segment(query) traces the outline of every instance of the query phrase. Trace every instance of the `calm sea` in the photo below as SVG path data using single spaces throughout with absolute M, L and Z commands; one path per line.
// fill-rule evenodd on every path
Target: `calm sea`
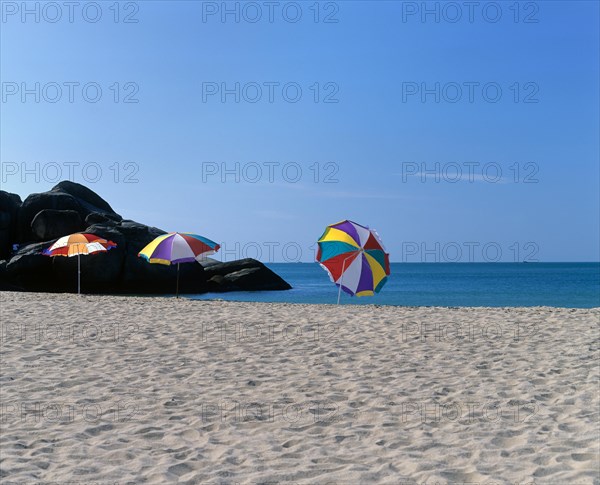
M 389 280 L 380 293 L 372 297 L 350 297 L 342 292 L 342 304 L 369 304 L 415 306 L 547 306 L 581 308 L 600 307 L 600 263 L 392 263 Z M 216 299 L 243 301 L 302 303 L 336 303 L 337 287 L 331 283 L 327 274 L 317 263 L 279 263 L 267 265 L 292 285 L 293 290 L 276 292 L 240 292 L 191 296 L 197 299 Z

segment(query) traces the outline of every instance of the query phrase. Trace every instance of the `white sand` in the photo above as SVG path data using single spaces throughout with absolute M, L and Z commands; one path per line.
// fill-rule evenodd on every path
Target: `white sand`
M 599 484 L 599 311 L 543 308 L 479 309 L 364 307 L 212 302 L 167 299 L 0 293 L 2 329 L 1 420 L 1 475 L 3 485 L 18 482 L 248 484 L 268 483 L 293 484 L 416 484 L 477 483 Z

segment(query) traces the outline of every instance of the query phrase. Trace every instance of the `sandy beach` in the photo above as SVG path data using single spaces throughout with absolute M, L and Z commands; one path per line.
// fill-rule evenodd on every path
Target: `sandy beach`
M 2 292 L 0 296 L 2 329 L 1 418 L 1 477 L 3 483 L 257 484 L 448 484 L 453 483 L 526 484 L 599 484 L 599 309 L 513 308 L 437 308 L 271 304 L 155 298 Z

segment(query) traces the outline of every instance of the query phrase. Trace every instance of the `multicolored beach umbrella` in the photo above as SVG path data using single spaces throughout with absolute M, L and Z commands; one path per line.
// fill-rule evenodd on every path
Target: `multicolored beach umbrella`
M 48 248 L 42 251 L 42 255 L 51 256 L 78 257 L 78 294 L 80 294 L 80 277 L 81 273 L 80 262 L 80 256 L 92 254 L 100 252 L 105 252 L 117 246 L 114 242 L 105 239 L 93 234 L 83 233 L 77 233 L 71 235 L 65 236 L 59 239 L 52 245 Z
M 379 292 L 386 282 L 390 272 L 389 255 L 386 251 L 376 231 L 369 228 L 348 220 L 345 220 L 328 226 L 318 242 L 318 250 L 316 259 L 329 274 L 331 280 L 339 287 L 338 296 L 338 305 L 342 289 L 352 296 L 371 296 Z
M 208 255 L 213 254 L 220 249 L 220 245 L 208 239 L 198 235 L 190 233 L 181 233 L 175 232 L 162 235 L 157 237 L 139 252 L 138 256 L 151 263 L 167 265 L 177 264 L 177 279 L 176 294 L 178 298 L 179 280 L 179 263 L 199 262 Z

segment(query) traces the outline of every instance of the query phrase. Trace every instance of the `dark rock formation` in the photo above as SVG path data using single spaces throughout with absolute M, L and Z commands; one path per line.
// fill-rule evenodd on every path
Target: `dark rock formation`
M 105 252 L 80 257 L 82 293 L 166 294 L 175 292 L 177 267 L 150 263 L 137 256 L 141 249 L 165 231 L 129 220 L 123 220 L 108 203 L 88 188 L 72 182 L 61 182 L 49 192 L 29 195 L 22 204 L 18 195 L 0 192 L 0 258 L 8 261 L 0 261 L 0 290 L 15 290 L 61 292 L 75 292 L 77 288 L 77 257 L 49 257 L 42 254 L 42 250 L 47 248 L 61 236 L 77 232 L 92 233 L 115 242 L 117 247 Z M 284 290 L 292 287 L 261 263 L 251 258 L 225 263 L 211 260 L 203 264 L 189 263 L 180 265 L 179 287 L 180 293 L 193 293 L 235 291 Z M 18 250 L 12 254 L 11 247 L 16 242 L 20 243 Z

